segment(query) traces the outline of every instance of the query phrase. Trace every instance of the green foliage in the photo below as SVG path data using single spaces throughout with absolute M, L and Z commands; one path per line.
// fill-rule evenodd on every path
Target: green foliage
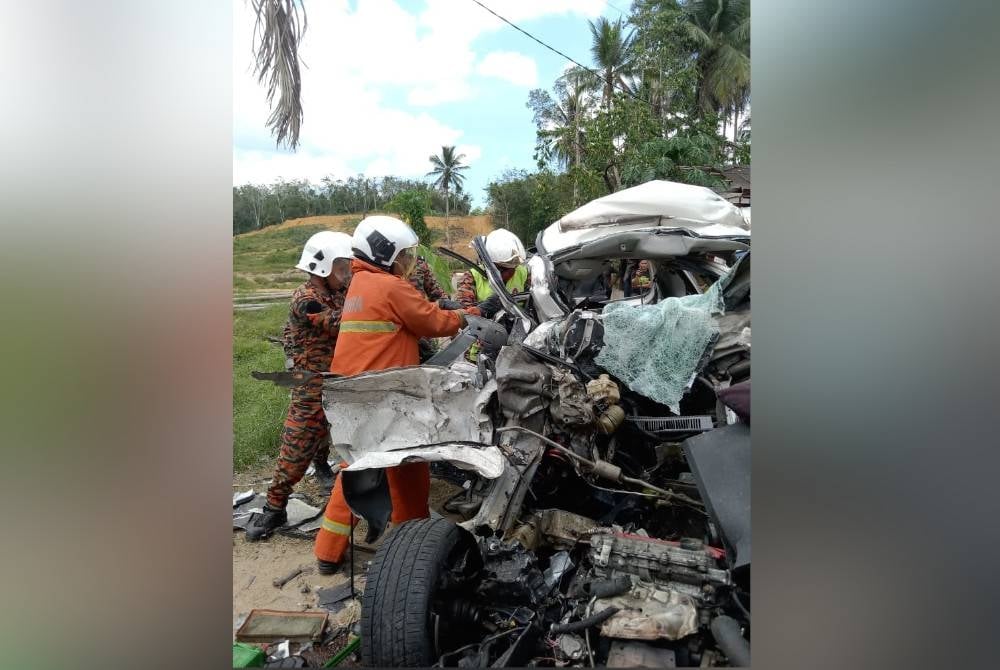
M 551 93 L 537 88 L 529 93 L 528 106 L 535 113 L 537 174 L 503 175 L 487 187 L 492 211 L 528 232 L 536 227 L 538 219 L 553 211 L 561 214 L 596 197 L 657 178 L 713 187 L 724 186 L 718 173 L 727 163 L 750 163 L 749 125 L 746 119 L 734 143 L 726 139 L 726 123 L 736 123 L 742 110 L 749 104 L 749 2 L 737 0 L 634 0 L 627 24 L 602 18 L 590 24 L 594 73 L 573 68 L 556 79 Z M 545 173 L 552 167 L 566 171 L 551 184 Z M 541 194 L 520 193 L 527 186 L 541 190 Z
M 469 168 L 461 162 L 466 155 L 456 153 L 454 146 L 442 146 L 441 155 L 430 155 L 429 160 L 434 168 L 426 175 L 435 177 L 434 185 L 446 192 L 460 189 L 464 181 L 463 171 Z
M 679 134 L 666 139 L 656 139 L 643 143 L 635 154 L 631 156 L 622 172 L 623 187 L 634 186 L 655 179 L 662 179 L 712 187 L 722 187 L 722 182 L 708 173 L 707 168 L 714 167 L 720 148 L 720 140 L 716 135 L 693 131 L 683 135 Z
M 233 311 L 233 426 L 234 432 L 233 455 L 235 469 L 244 470 L 272 460 L 277 456 L 282 425 L 289 402 L 289 390 L 277 387 L 270 383 L 256 380 L 250 376 L 251 371 L 275 371 L 284 369 L 284 355 L 280 348 L 266 340 L 267 336 L 276 337 L 280 335 L 288 310 L 286 301 L 259 311 Z
M 431 205 L 430 193 L 424 189 L 413 189 L 398 193 L 395 197 L 386 204 L 387 211 L 397 213 L 407 222 L 417 235 L 422 244 L 429 244 L 431 240 L 431 232 L 425 221 L 425 215 L 429 212 Z
M 699 72 L 698 91 L 698 101 L 704 111 L 722 111 L 744 106 L 749 95 L 750 79 L 750 0 L 692 0 L 683 6 L 684 33 L 694 54 Z
M 511 229 L 528 247 L 533 244 L 538 233 L 572 208 L 573 175 L 568 173 L 558 174 L 546 168 L 533 174 L 523 170 L 508 170 L 499 178 L 490 183 L 487 188 L 489 207 L 493 216 L 494 227 Z
M 418 249 L 419 254 L 423 257 L 446 293 L 451 293 L 451 274 L 453 270 L 451 264 L 435 252 L 428 245 L 420 245 Z

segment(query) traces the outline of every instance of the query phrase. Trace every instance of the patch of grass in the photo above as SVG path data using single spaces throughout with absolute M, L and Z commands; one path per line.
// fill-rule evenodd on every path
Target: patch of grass
M 234 432 L 233 459 L 234 469 L 240 471 L 274 460 L 277 456 L 282 426 L 289 402 L 289 391 L 268 382 L 255 380 L 250 375 L 251 371 L 278 371 L 284 369 L 284 355 L 280 347 L 268 341 L 267 336 L 279 337 L 288 313 L 287 301 L 279 301 L 275 305 L 259 311 L 233 311 L 233 412 Z
M 251 292 L 260 287 L 254 276 L 251 275 L 234 273 L 233 278 L 233 289 L 240 290 Z
M 233 237 L 233 272 L 243 274 L 282 273 L 292 269 L 299 258 L 305 243 L 314 233 L 327 229 L 324 225 L 305 225 L 263 232 L 255 235 Z

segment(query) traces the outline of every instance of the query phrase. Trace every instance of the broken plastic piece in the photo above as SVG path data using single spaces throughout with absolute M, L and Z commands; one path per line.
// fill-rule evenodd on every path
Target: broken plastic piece
M 244 503 L 254 499 L 255 493 L 253 489 L 243 492 L 238 492 L 233 494 L 233 507 L 235 508 L 239 506 Z

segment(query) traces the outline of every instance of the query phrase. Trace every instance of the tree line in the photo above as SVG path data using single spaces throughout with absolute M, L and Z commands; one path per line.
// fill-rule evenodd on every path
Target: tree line
M 247 184 L 233 188 L 233 235 L 277 224 L 289 219 L 323 215 L 356 214 L 364 215 L 372 211 L 387 211 L 387 205 L 401 194 L 411 192 L 417 197 L 426 198 L 426 211 L 428 215 L 443 215 L 447 212 L 458 215 L 467 215 L 471 208 L 471 197 L 456 185 L 447 193 L 419 180 L 390 176 L 379 178 L 358 175 L 344 179 L 328 176 L 318 184 L 305 180 L 281 180 L 273 184 Z

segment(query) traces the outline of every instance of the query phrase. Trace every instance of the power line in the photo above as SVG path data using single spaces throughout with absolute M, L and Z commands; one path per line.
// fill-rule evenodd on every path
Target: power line
M 604 78 L 596 71 L 586 66 L 531 34 L 504 17 L 498 14 L 478 0 L 470 0 L 534 41 L 553 52 L 568 60 L 603 82 Z M 622 82 L 612 82 L 612 85 L 618 87 L 628 95 L 636 100 L 644 103 L 654 110 L 653 105 L 647 100 L 635 94 Z
M 626 14 L 627 13 L 623 10 L 614 5 L 609 2 L 606 2 L 607 5 L 613 9 L 617 11 L 622 15 Z

